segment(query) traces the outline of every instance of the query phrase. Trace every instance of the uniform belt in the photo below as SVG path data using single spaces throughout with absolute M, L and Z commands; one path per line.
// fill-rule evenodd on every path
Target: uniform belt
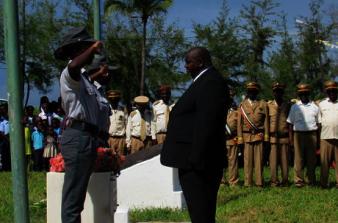
M 110 135 L 111 138 L 124 138 L 126 136 L 122 135 L 124 136 L 114 135 Z
M 284 138 L 288 138 L 289 134 L 288 136 L 288 132 L 284 133 L 276 132 L 270 132 L 270 137 L 275 137 Z
M 141 137 L 139 136 L 130 136 L 133 138 L 141 140 Z M 152 137 L 150 136 L 146 136 L 145 140 L 149 139 L 150 138 Z
M 96 125 L 79 120 L 69 119 L 67 122 L 66 127 L 71 128 L 82 131 L 89 132 L 91 135 L 96 136 L 99 134 L 99 129 Z
M 247 131 L 243 131 L 243 133 L 247 133 L 254 134 L 262 133 L 265 131 L 261 129 L 257 130 L 251 129 L 253 130 Z
M 308 131 L 295 131 L 293 132 L 300 133 L 314 133 L 318 131 L 316 130 L 310 130 Z

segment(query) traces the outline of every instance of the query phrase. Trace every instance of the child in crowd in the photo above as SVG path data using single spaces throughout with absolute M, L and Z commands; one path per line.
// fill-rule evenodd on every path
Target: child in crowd
M 49 126 L 48 128 L 47 135 L 45 139 L 45 143 L 43 155 L 44 161 L 44 167 L 47 172 L 49 169 L 49 159 L 56 156 L 58 152 L 56 142 L 56 135 L 54 131 L 53 127 Z
M 36 171 L 41 171 L 43 167 L 43 157 L 44 139 L 44 135 L 43 133 L 44 129 L 43 122 L 40 120 L 38 120 L 37 123 L 36 127 L 35 127 L 33 132 L 31 136 L 33 147 L 33 157 L 34 163 L 33 170 Z

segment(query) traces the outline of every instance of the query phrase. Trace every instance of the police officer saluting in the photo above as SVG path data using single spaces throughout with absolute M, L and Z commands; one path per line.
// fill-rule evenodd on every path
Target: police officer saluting
M 62 105 L 67 117 L 65 129 L 61 137 L 61 152 L 64 158 L 65 164 L 65 175 L 62 196 L 62 205 L 61 210 L 63 223 L 77 223 L 81 222 L 81 213 L 83 209 L 87 187 L 96 156 L 97 140 L 97 136 L 99 132 L 99 118 L 101 113 L 100 94 L 97 89 L 89 79 L 83 67 L 90 64 L 95 54 L 99 54 L 103 46 L 102 42 L 92 39 L 84 28 L 72 28 L 64 38 L 62 44 L 54 53 L 57 59 L 70 60 L 68 64 L 61 73 L 60 82 Z

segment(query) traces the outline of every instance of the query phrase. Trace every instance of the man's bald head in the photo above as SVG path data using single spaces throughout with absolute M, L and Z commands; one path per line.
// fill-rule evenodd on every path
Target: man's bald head
M 205 69 L 211 66 L 212 66 L 211 57 L 209 52 L 206 48 L 202 47 L 193 47 L 187 52 L 185 60 L 186 64 L 185 66 L 189 74 L 190 73 L 191 74 L 193 78 L 200 72 Z
M 206 67 L 212 66 L 212 64 L 211 57 L 209 52 L 206 48 L 202 47 L 192 47 L 187 53 L 187 55 L 191 55 L 192 56 L 198 60 Z

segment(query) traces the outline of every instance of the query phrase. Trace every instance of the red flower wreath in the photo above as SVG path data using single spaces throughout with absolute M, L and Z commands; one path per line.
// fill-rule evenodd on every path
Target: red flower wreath
M 104 148 L 101 147 L 97 148 L 97 156 L 94 167 L 94 172 L 104 172 L 111 171 L 115 173 L 115 174 L 119 174 L 120 170 L 120 166 L 121 166 L 125 159 L 125 156 L 120 156 L 114 152 L 114 151 L 109 148 Z M 64 172 L 65 168 L 64 160 L 60 152 L 58 155 L 50 159 L 50 171 L 53 172 Z

